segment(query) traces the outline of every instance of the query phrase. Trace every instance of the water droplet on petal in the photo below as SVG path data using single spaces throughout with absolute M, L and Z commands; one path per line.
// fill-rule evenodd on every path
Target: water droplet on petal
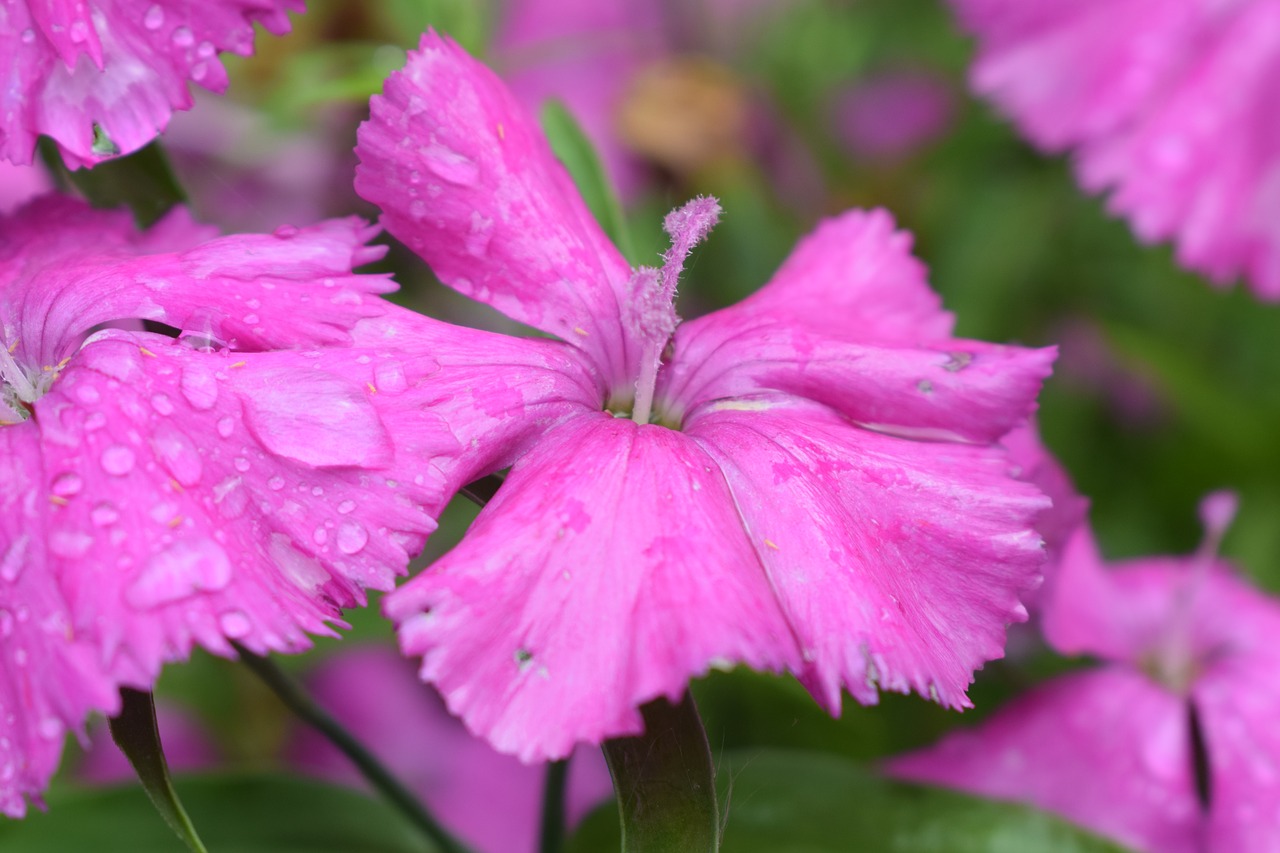
M 270 478 L 267 483 L 269 488 L 274 491 L 279 491 L 283 489 L 285 485 L 285 481 L 283 477 L 277 475 Z
M 151 404 L 154 410 L 161 415 L 168 416 L 174 411 L 174 406 L 171 399 L 166 395 L 162 393 L 158 393 L 151 398 Z
M 338 527 L 337 538 L 337 545 L 342 554 L 353 555 L 360 552 L 366 545 L 368 540 L 368 534 L 364 527 L 353 521 L 345 521 Z
M 176 28 L 172 34 L 172 40 L 177 46 L 188 47 L 194 44 L 195 40 L 193 32 L 190 27 L 183 25 Z
M 220 616 L 219 623 L 222 632 L 231 639 L 242 639 L 252 632 L 252 623 L 248 616 L 239 611 L 228 611 Z
M 274 454 L 315 467 L 384 467 L 392 461 L 394 449 L 387 431 L 363 388 L 338 377 L 318 372 L 300 376 L 295 371 L 281 372 L 278 376 L 263 370 L 260 387 L 246 399 L 247 424 L 259 441 Z
M 200 43 L 196 52 L 199 57 L 203 59 L 209 59 L 215 54 L 215 46 L 209 41 L 205 40 Z
M 102 428 L 106 423 L 106 417 L 101 411 L 95 411 L 86 416 L 84 423 L 84 427 L 87 432 L 95 431 Z
M 159 30 L 163 24 L 164 20 L 164 10 L 157 4 L 153 4 L 148 10 L 144 17 L 143 23 L 146 29 L 152 31 Z
M 94 542 L 93 536 L 81 532 L 71 531 L 56 531 L 49 536 L 49 549 L 56 555 L 68 558 L 76 558 L 84 555 Z
M 66 472 L 54 479 L 51 488 L 53 494 L 63 497 L 70 497 L 79 493 L 83 485 L 83 479 L 77 474 L 73 472 Z
M 196 82 L 199 82 L 203 80 L 207 73 L 207 63 L 203 62 L 199 62 L 191 67 L 190 72 L 191 79 Z
M 350 514 L 356 507 L 356 503 L 352 500 L 343 500 L 338 506 L 337 511 L 341 514 Z
M 261 321 L 259 315 L 255 314 L 249 314 L 244 316 L 243 321 L 246 324 L 250 326 L 258 325 Z
M 25 566 L 26 551 L 30 538 L 28 534 L 22 534 L 15 538 L 0 560 L 0 579 L 9 582 L 16 581 Z
M 295 226 L 286 224 L 278 227 L 273 233 L 277 238 L 286 239 L 292 238 L 299 233 L 299 229 Z
M 165 423 L 156 432 L 152 440 L 158 457 L 176 481 L 186 488 L 199 484 L 203 470 L 203 464 L 199 453 L 193 441 L 183 433 Z
M 133 607 L 152 608 L 189 597 L 200 592 L 214 592 L 225 588 L 232 579 L 232 567 L 225 551 L 212 539 L 202 537 L 178 541 L 165 550 L 153 555 L 142 572 L 126 590 L 126 599 Z
M 83 21 L 77 21 L 70 26 L 69 34 L 71 41 L 75 44 L 83 44 L 88 38 L 88 25 Z
M 32 44 L 35 39 L 35 33 L 33 29 L 27 28 L 22 32 L 21 39 L 22 43 L 27 44 Z
M 235 426 L 235 422 L 233 418 L 229 416 L 225 416 L 218 421 L 216 426 L 218 434 L 224 438 L 230 437 L 234 431 Z
M 101 400 L 100 393 L 96 387 L 90 384 L 79 384 L 75 390 L 75 394 L 78 400 L 83 403 L 89 405 L 95 404 Z
M 101 466 L 106 473 L 116 476 L 123 476 L 129 473 L 133 469 L 136 459 L 134 452 L 130 448 L 120 445 L 113 445 L 104 450 L 100 459 Z
M 428 169 L 440 178 L 459 186 L 474 186 L 479 180 L 479 168 L 472 160 L 436 142 L 422 147 L 420 152 Z
M 322 526 L 314 528 L 313 535 L 313 541 L 318 545 L 324 546 L 328 539 L 328 531 Z
M 217 401 L 218 393 L 217 381 L 214 375 L 205 365 L 198 363 L 193 363 L 186 366 L 183 371 L 180 384 L 182 393 L 193 407 L 199 410 L 207 410 L 213 407 Z
M 115 506 L 108 502 L 101 502 L 92 509 L 90 515 L 91 522 L 96 526 L 103 527 L 113 524 L 119 519 L 119 513 Z
M 241 473 L 245 473 L 249 471 L 251 467 L 251 465 L 248 459 L 244 457 L 237 457 L 233 462 L 235 469 Z
M 287 536 L 277 533 L 272 535 L 268 549 L 270 555 L 285 574 L 295 585 L 307 592 L 313 592 L 330 579 L 329 575 L 317 561 L 294 548 Z
M 400 394 L 406 390 L 408 386 L 403 365 L 397 361 L 385 361 L 378 364 L 374 370 L 374 378 L 375 384 L 379 391 L 388 395 Z
M 38 731 L 41 737 L 47 740 L 55 740 L 59 738 L 63 735 L 64 729 L 62 722 L 56 718 L 52 717 L 44 717 L 38 724 Z

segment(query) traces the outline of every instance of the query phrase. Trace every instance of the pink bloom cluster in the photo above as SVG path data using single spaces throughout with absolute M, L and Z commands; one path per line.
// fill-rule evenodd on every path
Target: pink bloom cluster
M 1280 134 L 1276 128 L 1274 102 L 1280 83 L 1280 2 L 1269 0 L 952 0 L 965 24 L 978 36 L 979 54 L 971 76 L 977 91 L 993 99 L 1039 147 L 1052 151 L 1074 150 L 1081 182 L 1090 192 L 1111 189 L 1110 208 L 1128 218 L 1143 241 L 1175 240 L 1179 261 L 1222 283 L 1243 275 L 1261 297 L 1280 300 Z
M 720 212 L 713 200 L 699 199 L 670 214 L 665 225 L 674 242 L 660 269 L 629 267 L 600 231 L 529 117 L 497 78 L 449 41 L 428 33 L 404 70 L 391 76 L 359 135 L 357 191 L 383 208 L 385 226 L 418 252 L 447 285 L 559 340 L 491 337 L 492 361 L 507 363 L 503 373 L 478 379 L 433 330 L 440 412 L 464 447 L 442 470 L 451 488 L 510 465 L 510 474 L 458 547 L 386 600 L 406 653 L 423 656 L 422 677 L 438 686 L 450 709 L 500 750 L 531 760 L 565 756 L 575 744 L 640 730 L 639 705 L 657 697 L 678 698 L 691 676 L 738 663 L 797 674 L 827 708 L 838 712 L 843 687 L 861 702 L 875 702 L 878 689 L 915 690 L 958 708 L 976 666 L 1001 654 L 1005 624 L 1026 616 L 1018 597 L 1035 583 L 1043 555 L 1031 522 L 1048 505 L 1036 489 L 1011 477 L 1001 437 L 1026 419 L 1054 353 L 957 339 L 908 244 L 884 212 L 852 212 L 825 222 L 799 246 L 766 287 L 734 307 L 682 324 L 674 311 L 675 282 L 690 248 L 708 233 Z
M 134 151 L 151 141 L 166 125 L 172 112 L 192 107 L 189 80 L 218 93 L 225 90 L 228 80 L 218 55 L 222 50 L 247 55 L 252 52 L 254 22 L 279 35 L 291 27 L 286 12 L 303 10 L 303 0 L 204 0 L 196 5 L 182 0 L 76 0 L 54 3 L 31 0 L 7 0 L 0 8 L 0 158 L 19 165 L 30 164 L 39 134 L 56 140 L 68 165 L 75 168 Z
M 978 728 L 953 734 L 936 746 L 892 761 L 889 771 L 904 778 L 954 787 L 993 797 L 1025 801 L 1048 808 L 1140 850 L 1164 853 L 1271 850 L 1280 845 L 1280 740 L 1275 725 L 1280 709 L 1275 673 L 1280 670 L 1280 606 L 1239 579 L 1228 565 L 1215 558 L 1216 542 L 1232 512 L 1230 499 L 1218 494 L 1205 503 L 1210 541 L 1192 558 L 1143 558 L 1107 570 L 1086 527 L 1072 537 L 1044 615 L 1044 631 L 1052 645 L 1065 654 L 1093 654 L 1104 663 L 1052 680 L 1020 698 Z M 1203 776 L 1197 774 L 1197 753 L 1203 751 Z
M 49 195 L 0 220 L 0 666 L 0 812 L 20 816 L 57 766 L 65 731 L 78 729 L 89 711 L 114 712 L 120 684 L 149 688 L 163 662 L 184 658 L 196 643 L 218 654 L 232 654 L 232 639 L 259 653 L 307 647 L 306 633 L 327 633 L 340 608 L 364 603 L 364 588 L 387 589 L 432 528 L 444 495 L 429 461 L 456 448 L 448 429 L 417 414 L 423 403 L 413 388 L 435 363 L 375 345 L 356 346 L 358 335 L 376 336 L 393 307 L 377 296 L 393 287 L 386 278 L 350 272 L 383 252 L 365 244 L 376 230 L 356 218 L 221 239 L 178 209 L 145 233 L 136 231 L 127 213 L 94 211 L 79 202 Z

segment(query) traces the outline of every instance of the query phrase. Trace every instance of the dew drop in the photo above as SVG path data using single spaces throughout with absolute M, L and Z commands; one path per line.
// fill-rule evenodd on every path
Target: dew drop
M 241 639 L 247 636 L 252 630 L 252 623 L 248 616 L 241 611 L 233 610 L 222 614 L 219 618 L 219 624 L 222 631 L 226 636 L 232 639 Z
M 459 186 L 474 186 L 479 180 L 479 169 L 474 161 L 436 142 L 422 147 L 420 152 L 428 169 L 442 179 Z
M 190 47 L 195 41 L 194 35 L 190 27 L 183 25 L 176 28 L 172 34 L 172 39 L 175 44 L 182 47 Z
M 277 475 L 270 478 L 267 483 L 269 488 L 274 491 L 279 491 L 283 489 L 285 485 L 285 481 L 282 476 Z
M 280 225 L 273 233 L 275 237 L 283 239 L 289 239 L 296 236 L 299 232 L 299 230 L 296 226 L 290 225 Z
M 350 514 L 356 507 L 356 503 L 352 500 L 343 500 L 338 506 L 337 511 L 341 514 Z
M 145 28 L 150 31 L 156 31 L 160 29 L 164 22 L 164 12 L 160 5 L 154 3 L 148 10 L 144 17 L 143 23 Z
M 62 736 L 64 729 L 61 721 L 53 717 L 44 717 L 38 724 L 38 731 L 41 737 L 47 740 L 56 740 Z
M 25 565 L 26 552 L 30 537 L 26 534 L 22 534 L 15 538 L 0 560 L 0 579 L 9 582 L 15 581 L 21 573 Z
M 244 457 L 237 457 L 233 462 L 235 469 L 241 473 L 245 473 L 249 471 L 251 467 L 251 465 L 248 459 Z
M 260 323 L 260 317 L 256 314 L 249 314 L 243 317 L 243 322 L 248 325 L 253 326 Z
M 364 388 L 344 379 L 318 372 L 304 377 L 293 371 L 274 373 L 266 371 L 261 389 L 246 400 L 247 425 L 266 449 L 275 454 L 314 467 L 383 467 L 391 462 L 394 452 L 390 437 Z
M 80 402 L 89 405 L 97 404 L 101 398 L 100 393 L 97 388 L 89 384 L 82 384 L 76 387 L 75 395 Z
M 223 549 L 210 538 L 202 537 L 178 541 L 165 550 L 153 555 L 142 572 L 126 591 L 126 600 L 134 607 L 151 608 L 183 599 L 200 592 L 213 592 L 223 589 L 230 583 L 232 575 L 231 563 Z
M 84 427 L 87 432 L 96 431 L 106 425 L 106 418 L 103 412 L 95 411 L 86 416 L 84 423 Z
M 366 546 L 368 539 L 368 534 L 364 527 L 353 521 L 344 521 L 339 527 L 337 533 L 337 547 L 343 553 L 349 555 L 357 554 Z
M 78 558 L 87 552 L 94 541 L 94 537 L 85 533 L 72 531 L 58 531 L 49 536 L 49 549 L 56 555 L 68 558 Z
M 197 56 L 203 59 L 208 59 L 214 56 L 215 50 L 214 45 L 209 41 L 206 40 L 201 42 L 197 48 Z
M 108 526 L 115 523 L 119 518 L 119 513 L 115 506 L 108 502 L 101 502 L 92 509 L 90 515 L 90 520 L 95 526 L 102 527 Z
M 199 62 L 191 67 L 190 72 L 191 79 L 196 82 L 199 82 L 203 80 L 207 73 L 207 63 L 203 62 Z
M 270 555 L 291 581 L 297 586 L 307 592 L 313 592 L 329 579 L 329 575 L 318 562 L 295 549 L 287 536 L 277 533 L 272 535 L 268 550 Z
M 71 41 L 75 44 L 83 44 L 88 38 L 88 25 L 83 21 L 77 21 L 70 26 L 69 34 Z
M 189 437 L 166 423 L 154 435 L 153 442 L 157 455 L 174 479 L 184 487 L 191 487 L 199 484 L 203 471 L 203 464 L 199 453 L 194 443 Z
M 408 386 L 403 365 L 397 361 L 385 361 L 378 364 L 374 369 L 374 378 L 375 384 L 379 391 L 388 395 L 395 395 L 404 392 Z
M 419 200 L 413 200 L 410 205 L 410 213 L 413 218 L 420 219 L 425 215 L 425 203 Z
M 208 410 L 215 405 L 218 395 L 217 378 L 203 364 L 193 363 L 184 368 L 180 383 L 181 391 L 191 405 L 198 410 Z
M 27 44 L 32 44 L 35 39 L 35 33 L 33 29 L 27 28 L 22 32 L 21 39 L 22 43 Z
M 53 494 L 63 497 L 70 497 L 79 493 L 83 486 L 83 479 L 77 474 L 73 472 L 66 472 L 54 479 L 51 488 Z
M 218 434 L 224 438 L 228 438 L 233 434 L 235 426 L 235 422 L 233 418 L 229 416 L 225 416 L 218 421 L 216 426 Z
M 116 476 L 123 476 L 129 473 L 133 469 L 136 459 L 134 452 L 130 448 L 120 445 L 114 445 L 105 449 L 100 458 L 100 465 L 106 473 Z
M 152 408 L 158 413 L 165 416 L 172 414 L 174 410 L 174 406 L 171 399 L 165 394 L 158 393 L 151 398 Z
M 315 543 L 322 546 L 326 544 L 328 540 L 328 531 L 323 526 L 319 526 L 314 529 L 312 538 Z

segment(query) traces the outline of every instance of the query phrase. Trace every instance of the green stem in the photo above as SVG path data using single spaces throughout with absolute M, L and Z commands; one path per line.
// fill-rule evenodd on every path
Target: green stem
M 95 207 L 109 207 L 128 206 L 140 227 L 147 227 L 158 220 L 175 205 L 185 202 L 185 194 L 179 185 L 159 142 L 155 141 L 127 156 L 102 162 L 90 169 L 67 170 L 55 143 L 43 136 L 37 145 L 43 160 L 59 187 L 73 186 Z
M 603 749 L 613 778 L 621 817 L 623 853 L 714 853 L 719 849 L 720 819 L 714 783 L 714 768 L 706 734 L 691 695 L 687 692 L 675 706 L 660 698 L 641 707 L 646 730 L 639 736 L 606 740 Z
M 120 714 L 109 720 L 109 727 L 113 738 L 133 767 L 144 789 L 161 816 L 193 853 L 208 853 L 205 848 L 172 785 L 157 726 L 153 694 L 129 688 L 121 688 L 122 705 Z
M 455 838 L 425 809 L 420 800 L 374 757 L 371 752 L 305 692 L 298 683 L 267 658 L 259 656 L 238 644 L 234 644 L 243 662 L 281 699 L 288 708 L 318 731 L 353 762 L 368 782 L 444 853 L 470 853 L 467 847 Z
M 567 758 L 562 760 L 548 763 L 546 769 L 543 796 L 539 853 L 560 853 L 563 847 L 565 836 L 565 791 L 569 762 Z

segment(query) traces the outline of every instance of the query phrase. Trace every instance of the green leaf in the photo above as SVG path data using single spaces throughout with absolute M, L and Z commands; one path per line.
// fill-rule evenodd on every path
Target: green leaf
M 390 807 L 354 791 L 310 780 L 267 774 L 179 777 L 178 786 L 189 810 L 202 827 L 205 840 L 213 853 L 435 853 L 436 849 L 423 839 Z M 182 853 L 182 844 L 157 818 L 142 789 L 132 786 L 69 792 L 50 796 L 48 813 L 33 813 L 21 821 L 0 820 L 0 848 L 7 853 L 65 853 L 73 850 L 112 853 Z
M 602 746 L 613 778 L 617 801 L 614 815 L 620 815 L 622 830 L 619 843 L 605 849 L 620 849 L 626 853 L 715 853 L 719 848 L 719 812 L 715 788 L 715 772 L 706 736 L 692 696 L 688 692 L 674 705 L 661 698 L 641 706 L 645 729 L 639 736 L 609 739 Z
M 560 101 L 552 100 L 543 105 L 540 115 L 540 122 L 553 151 L 568 171 L 596 220 L 630 264 L 635 265 L 637 260 L 629 229 L 620 204 L 612 188 L 594 147 L 568 109 Z
M 149 798 L 165 822 L 193 853 L 207 853 L 188 815 L 173 788 L 158 729 L 153 694 L 130 688 L 121 688 L 122 705 L 120 713 L 109 721 L 110 731 L 114 740 L 128 759 Z
M 45 164 L 61 184 L 71 183 L 93 206 L 101 208 L 128 207 L 140 227 L 147 227 L 158 220 L 175 205 L 185 202 L 186 197 L 175 176 L 159 142 L 155 141 L 129 155 L 104 161 L 89 169 L 67 170 L 53 140 L 43 137 L 39 140 L 39 150 Z M 109 153 L 115 146 L 95 124 L 94 152 Z
M 848 853 L 853 850 L 874 853 L 1019 853 L 1115 853 L 1123 848 L 1097 838 L 1052 815 L 1021 805 L 989 801 L 952 792 L 888 781 L 862 765 L 838 757 L 816 753 L 745 750 L 728 755 L 720 762 L 719 787 L 728 813 L 722 845 L 722 853 Z M 619 848 L 616 813 L 604 806 L 588 816 L 567 847 L 568 853 L 593 853 Z

